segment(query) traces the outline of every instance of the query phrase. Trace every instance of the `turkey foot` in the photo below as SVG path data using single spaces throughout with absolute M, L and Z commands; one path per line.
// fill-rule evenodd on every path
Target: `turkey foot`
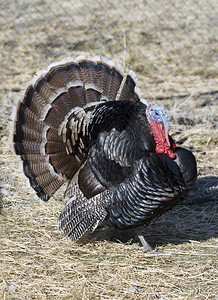
M 144 236 L 140 230 L 141 229 L 137 228 L 135 229 L 138 237 L 144 249 L 143 248 L 143 252 L 148 253 L 150 252 L 155 253 L 159 253 L 157 252 L 149 245 Z

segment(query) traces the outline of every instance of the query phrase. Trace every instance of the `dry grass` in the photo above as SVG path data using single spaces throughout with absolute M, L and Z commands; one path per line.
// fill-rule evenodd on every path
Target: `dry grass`
M 154 2 L 150 5 L 145 1 L 126 1 L 122 8 L 114 10 L 115 1 L 106 1 L 100 10 L 98 1 L 88 0 L 86 7 L 79 2 L 73 5 L 64 0 L 62 4 L 68 14 L 53 27 L 44 20 L 51 17 L 51 11 L 56 14 L 56 20 L 62 17 L 63 11 L 57 8 L 57 3 L 52 1 L 51 10 L 46 9 L 45 1 L 34 1 L 37 10 L 26 0 L 12 2 L 7 0 L 1 11 L 7 20 L 0 28 L 0 58 L 2 79 L 0 83 L 1 104 L 1 144 L 0 148 L 1 192 L 3 207 L 0 223 L 1 246 L 0 259 L 0 299 L 7 299 L 148 299 L 170 299 L 195 300 L 214 299 L 218 295 L 217 248 L 217 210 L 215 202 L 209 202 L 199 205 L 179 206 L 149 226 L 146 236 L 151 244 L 160 254 L 145 254 L 135 238 L 127 244 L 111 241 L 113 230 L 109 228 L 101 228 L 91 235 L 82 244 L 74 244 L 59 231 L 57 219 L 64 206 L 65 201 L 60 191 L 50 202 L 46 203 L 34 199 L 30 190 L 26 188 L 24 180 L 20 178 L 17 159 L 8 149 L 8 125 L 11 108 L 22 86 L 38 69 L 46 67 L 48 62 L 61 59 L 65 56 L 83 54 L 101 54 L 125 63 L 126 69 L 133 68 L 139 75 L 139 84 L 142 88 L 143 98 L 170 97 L 163 104 L 168 108 L 171 125 L 171 131 L 176 141 L 184 139 L 183 145 L 192 148 L 198 163 L 199 176 L 217 176 L 217 104 L 215 100 L 216 94 L 207 95 L 209 91 L 217 91 L 217 66 L 215 29 L 215 0 L 199 1 L 176 1 L 174 7 L 171 1 Z M 92 10 L 89 19 L 80 20 L 82 10 L 86 16 Z M 127 22 L 118 15 L 126 15 Z M 182 96 L 176 100 L 170 100 L 175 96 Z M 15 11 L 19 17 L 14 21 Z M 75 16 L 73 23 L 69 16 Z M 97 27 L 99 31 L 94 31 L 92 27 Z M 134 13 L 137 9 L 137 21 Z M 76 23 L 81 24 L 74 29 Z M 25 7 L 22 13 L 21 5 Z
M 4 212 L 2 218 L 2 227 L 1 252 L 0 263 L 2 280 L 0 284 L 1 298 L 5 299 L 159 299 L 201 299 L 215 299 L 217 274 L 216 260 L 217 242 L 215 235 L 217 220 L 217 213 L 215 205 L 187 206 L 188 207 L 179 206 L 174 210 L 161 218 L 155 224 L 150 226 L 147 236 L 150 243 L 158 250 L 159 254 L 144 254 L 141 247 L 137 244 L 125 244 L 110 241 L 111 229 L 105 228 L 100 229 L 82 244 L 74 244 L 68 239 L 63 237 L 58 229 L 57 218 L 64 205 L 60 200 L 53 200 L 48 203 L 40 203 L 27 193 L 23 184 L 17 177 L 13 183 L 4 184 L 10 192 L 10 196 L 4 198 Z

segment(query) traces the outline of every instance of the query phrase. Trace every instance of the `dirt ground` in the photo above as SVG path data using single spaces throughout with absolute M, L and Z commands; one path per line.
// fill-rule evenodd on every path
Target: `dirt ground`
M 0 88 L 1 109 L 0 114 L 0 174 L 1 180 L 0 191 L 2 210 L 0 217 L 0 299 L 183 299 L 189 300 L 218 299 L 217 237 L 218 218 L 216 197 L 218 197 L 218 156 L 217 149 L 218 125 L 217 28 L 216 20 L 217 6 L 216 0 L 184 1 L 127 1 L 120 3 L 113 1 L 72 1 L 50 2 L 43 1 L 11 1 L 0 2 L 0 69 L 1 73 Z M 8 142 L 10 117 L 12 108 L 26 82 L 40 69 L 46 68 L 49 63 L 60 60 L 66 56 L 76 57 L 80 54 L 91 55 L 100 54 L 120 62 L 124 65 L 126 71 L 132 69 L 138 74 L 138 84 L 141 88 L 143 98 L 160 102 L 168 110 L 171 134 L 178 144 L 191 149 L 196 157 L 198 166 L 198 184 L 188 199 L 200 199 L 197 205 L 179 205 L 145 229 L 145 234 L 149 242 L 159 253 L 144 254 L 133 232 L 127 232 L 131 239 L 126 243 L 112 240 L 114 233 L 111 228 L 101 228 L 82 242 L 74 244 L 59 231 L 57 219 L 67 199 L 63 199 L 64 187 L 47 203 L 35 199 L 31 190 L 27 187 L 19 169 L 19 160 L 10 150 Z

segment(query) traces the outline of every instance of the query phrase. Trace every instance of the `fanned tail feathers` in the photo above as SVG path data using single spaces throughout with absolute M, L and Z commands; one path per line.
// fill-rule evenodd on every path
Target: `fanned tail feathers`
M 29 180 L 31 186 L 39 197 L 44 200 L 48 200 L 60 187 L 65 181 L 70 181 L 84 164 L 87 158 L 87 146 L 80 133 L 87 134 L 86 127 L 90 112 L 85 112 L 83 108 L 92 106 L 101 101 L 115 100 L 118 94 L 121 94 L 119 100 L 126 100 L 139 101 L 138 90 L 135 83 L 136 79 L 134 73 L 130 72 L 122 84 L 124 73 L 120 65 L 100 56 L 86 58 L 81 55 L 75 59 L 67 58 L 57 63 L 50 65 L 48 69 L 40 72 L 35 76 L 26 90 L 22 99 L 18 101 L 14 124 L 13 135 L 14 150 L 21 158 L 25 175 Z M 72 132 L 71 138 L 67 135 Z

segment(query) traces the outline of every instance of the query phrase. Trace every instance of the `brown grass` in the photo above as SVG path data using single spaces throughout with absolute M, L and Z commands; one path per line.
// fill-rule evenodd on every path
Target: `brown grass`
M 144 254 L 141 247 L 137 244 L 125 244 L 110 241 L 111 229 L 100 229 L 82 244 L 73 244 L 68 238 L 63 238 L 62 234 L 58 229 L 57 218 L 64 205 L 58 200 L 53 200 L 48 203 L 40 203 L 36 200 L 31 199 L 31 195 L 27 193 L 22 183 L 17 180 L 7 187 L 10 191 L 10 197 L 4 197 L 4 212 L 2 218 L 2 224 L 1 255 L 0 260 L 2 280 L 0 286 L 2 299 L 50 299 L 158 299 L 158 295 L 165 299 L 215 299 L 217 273 L 216 262 L 217 240 L 214 236 L 217 223 L 217 213 L 215 205 L 187 206 L 179 206 L 174 210 L 161 218 L 155 224 L 150 226 L 147 236 L 149 242 L 155 247 L 159 254 Z
M 159 254 L 144 254 L 133 233 L 129 232 L 130 240 L 127 244 L 110 240 L 113 235 L 112 228 L 101 228 L 80 244 L 74 244 L 59 231 L 57 219 L 64 206 L 65 200 L 61 191 L 47 204 L 33 198 L 32 191 L 25 186 L 25 181 L 20 178 L 19 164 L 17 158 L 9 151 L 8 142 L 9 115 L 18 93 L 23 85 L 38 69 L 46 67 L 48 63 L 70 55 L 75 57 L 79 54 L 101 54 L 125 63 L 126 70 L 133 69 L 138 73 L 143 96 L 148 99 L 169 97 L 162 102 L 168 109 L 172 135 L 177 141 L 185 137 L 184 146 L 192 148 L 197 159 L 199 176 L 217 176 L 217 104 L 215 100 L 217 96 L 217 72 L 216 45 L 215 0 L 201 1 L 176 1 L 174 7 L 171 1 L 155 2 L 149 5 L 149 1 L 126 1 L 115 9 L 116 1 L 106 1 L 100 9 L 99 1 L 88 0 L 87 6 L 83 5 L 79 1 L 74 4 L 63 0 L 64 11 L 53 1 L 49 11 L 46 7 L 46 2 L 34 0 L 36 9 L 26 0 L 13 2 L 8 0 L 1 8 L 3 19 L 0 31 L 1 75 L 0 88 L 1 104 L 1 141 L 0 152 L 2 212 L 0 216 L 0 299 L 163 299 L 201 300 L 214 299 L 218 295 L 217 248 L 217 209 L 214 202 L 209 202 L 199 205 L 179 206 L 149 226 L 146 237 Z M 55 12 L 56 16 L 49 23 L 45 22 Z M 81 19 L 82 14 L 89 18 Z M 69 16 L 74 16 L 73 22 Z M 209 95 L 210 90 L 215 92 Z

